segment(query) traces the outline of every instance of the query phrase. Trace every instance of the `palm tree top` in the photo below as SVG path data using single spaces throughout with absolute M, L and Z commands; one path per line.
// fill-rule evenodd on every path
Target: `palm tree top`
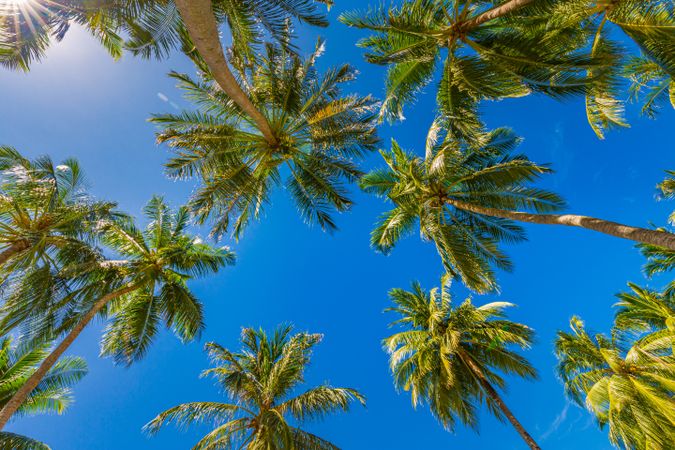
M 332 213 L 346 211 L 352 204 L 344 182 L 354 182 L 361 174 L 356 163 L 364 154 L 375 149 L 378 142 L 375 126 L 374 101 L 368 96 L 341 93 L 342 86 L 355 78 L 356 70 L 348 65 L 331 68 L 319 75 L 315 65 L 324 48 L 323 42 L 319 41 L 314 52 L 304 59 L 280 46 L 266 45 L 259 64 L 249 65 L 241 60 L 233 59 L 234 66 L 244 89 L 253 103 L 269 122 L 276 143 L 270 144 L 256 127 L 254 122 L 210 81 L 198 82 L 185 75 L 173 74 L 186 94 L 197 106 L 197 111 L 154 116 L 152 120 L 163 128 L 158 137 L 158 142 L 167 142 L 176 155 L 167 164 L 169 176 L 177 178 L 199 177 L 200 186 L 189 203 L 200 222 L 212 218 L 214 235 L 219 236 L 226 232 L 234 218 L 233 234 L 238 238 L 248 223 L 260 217 L 273 187 L 283 183 L 295 201 L 304 220 L 328 230 L 337 228 Z
M 500 242 L 518 242 L 525 239 L 523 229 L 513 221 L 477 214 L 456 205 L 480 204 L 487 207 L 508 210 L 554 211 L 564 206 L 564 201 L 554 193 L 531 186 L 532 182 L 551 171 L 547 166 L 534 163 L 522 154 L 512 154 L 520 141 L 511 130 L 503 128 L 484 134 L 478 142 L 469 143 L 441 137 L 438 124 L 433 124 L 427 140 L 426 154 L 423 158 L 405 151 L 393 140 L 391 150 L 381 152 L 386 164 L 385 168 L 373 170 L 361 179 L 361 186 L 365 191 L 388 198 L 394 208 L 384 214 L 371 235 L 371 244 L 380 251 L 388 253 L 401 238 L 411 233 L 418 223 L 422 239 L 434 241 L 447 271 L 460 278 L 466 286 L 479 292 L 494 290 L 497 286 L 492 265 L 508 270 L 512 267 L 509 258 L 497 247 Z
M 321 340 L 322 336 L 318 334 L 302 333 L 293 334 L 293 326 L 285 325 L 277 328 L 270 335 L 261 329 L 243 328 L 241 336 L 242 350 L 233 352 L 213 342 L 207 344 L 206 349 L 215 367 L 205 370 L 202 376 L 213 376 L 227 395 L 234 403 L 197 402 L 183 404 L 165 411 L 145 426 L 145 430 L 154 435 L 165 423 L 172 421 L 181 426 L 196 422 L 210 422 L 216 427 L 192 448 L 196 449 L 214 449 L 236 445 L 247 449 L 278 448 L 292 448 L 312 450 L 336 450 L 337 446 L 298 427 L 307 420 L 320 418 L 337 411 L 347 411 L 351 402 L 358 401 L 365 406 L 365 399 L 357 390 L 320 385 L 297 395 L 297 390 L 304 381 L 304 372 L 310 361 L 312 350 Z
M 109 311 L 112 315 L 112 321 L 106 329 L 102 342 L 102 353 L 113 356 L 117 362 L 129 364 L 143 356 L 156 334 L 162 320 L 184 342 L 198 337 L 204 327 L 203 306 L 190 290 L 187 284 L 189 280 L 203 277 L 235 262 L 235 254 L 226 247 L 215 247 L 190 234 L 188 229 L 190 216 L 185 206 L 172 210 L 161 197 L 154 196 L 143 209 L 149 224 L 142 230 L 137 228 L 133 222 L 128 220 L 110 222 L 102 227 L 102 242 L 124 259 L 109 269 L 119 274 L 114 280 L 115 286 L 134 286 L 134 290 L 120 301 L 111 304 Z M 83 300 L 95 299 L 88 286 L 80 294 Z
M 521 356 L 509 347 L 529 348 L 533 340 L 533 332 L 528 326 L 507 320 L 504 310 L 515 305 L 505 302 L 492 302 L 477 307 L 469 297 L 460 303 L 454 303 L 450 290 L 449 276 L 442 279 L 443 287 L 426 290 L 417 282 L 413 282 L 411 290 L 391 289 L 389 296 L 394 305 L 386 311 L 395 313 L 400 317 L 390 325 L 404 329 L 383 340 L 384 348 L 390 356 L 390 365 L 394 378 L 394 384 L 398 389 L 410 391 L 413 405 L 428 404 L 432 413 L 447 429 L 452 430 L 459 421 L 475 429 L 478 425 L 477 413 L 480 404 L 485 402 L 491 411 L 501 419 L 505 417 L 496 392 L 492 386 L 503 389 L 506 384 L 501 374 L 513 374 L 526 378 L 536 378 L 536 370 Z

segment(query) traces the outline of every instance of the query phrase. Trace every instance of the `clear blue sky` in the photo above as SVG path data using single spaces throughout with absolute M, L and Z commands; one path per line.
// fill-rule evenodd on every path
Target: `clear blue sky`
M 170 426 L 152 439 L 140 433 L 142 425 L 166 408 L 182 402 L 223 399 L 211 380 L 197 378 L 208 363 L 201 347 L 212 339 L 227 347 L 236 347 L 242 325 L 270 328 L 281 322 L 293 322 L 299 329 L 326 334 L 306 375 L 308 385 L 328 380 L 334 385 L 356 387 L 368 396 L 368 407 L 305 426 L 345 449 L 412 449 L 435 448 L 477 449 L 526 448 L 513 429 L 482 412 L 480 435 L 460 426 L 454 434 L 443 430 L 426 409 L 412 410 L 408 394 L 395 392 L 380 341 L 388 334 L 387 291 L 419 279 L 426 288 L 436 285 L 443 269 L 432 245 L 410 236 L 388 258 L 369 249 L 369 229 L 387 205 L 354 189 L 355 209 L 338 217 L 341 230 L 332 236 L 304 226 L 284 191 L 278 191 L 262 222 L 250 228 L 240 243 L 229 243 L 238 254 L 237 266 L 191 286 L 206 306 L 207 329 L 200 341 L 184 346 L 169 332 L 163 332 L 145 359 L 130 368 L 116 367 L 108 360 L 97 358 L 100 324 L 85 331 L 71 351 L 88 359 L 91 373 L 75 387 L 76 402 L 65 415 L 17 419 L 8 429 L 44 440 L 56 450 L 183 449 L 191 447 L 206 429 L 197 427 L 183 433 Z M 74 28 L 29 75 L 0 70 L 0 98 L 4 109 L 0 127 L 0 144 L 12 145 L 31 157 L 47 153 L 56 160 L 76 156 L 86 168 L 95 196 L 117 201 L 123 209 L 136 215 L 151 194 L 162 194 L 176 206 L 187 199 L 193 186 L 188 183 L 168 181 L 161 170 L 169 152 L 154 143 L 154 126 L 145 121 L 151 115 L 189 106 L 165 74 L 171 69 L 193 73 L 192 65 L 180 54 L 160 63 L 126 57 L 114 63 L 92 38 Z M 500 273 L 502 295 L 474 299 L 478 304 L 498 298 L 519 304 L 510 316 L 535 328 L 538 344 L 527 354 L 542 375 L 537 383 L 510 380 L 505 400 L 544 449 L 609 449 L 605 433 L 597 430 L 589 414 L 567 403 L 554 369 L 553 338 L 573 314 L 581 315 L 592 329 L 605 331 L 611 325 L 613 297 L 629 281 L 644 282 L 640 269 L 643 261 L 630 242 L 582 230 L 528 225 L 529 242 L 508 248 L 516 266 L 513 274 Z M 521 149 L 537 162 L 550 162 L 557 171 L 542 184 L 559 192 L 569 201 L 571 211 L 638 225 L 662 224 L 675 205 L 655 202 L 655 187 L 666 169 L 675 169 L 674 111 L 665 109 L 656 122 L 637 117 L 637 106 L 629 107 L 632 128 L 610 133 L 606 141 L 599 141 L 586 123 L 581 99 L 561 104 L 539 96 L 484 105 L 489 126 L 509 125 L 525 138 Z M 332 26 L 320 33 L 327 38 L 327 50 L 320 62 L 321 67 L 350 61 L 362 72 L 353 90 L 382 95 L 383 69 L 367 65 L 354 44 L 361 34 L 336 22 L 339 13 L 363 3 L 357 0 L 341 0 L 331 12 Z M 384 146 L 394 136 L 404 147 L 420 152 L 433 114 L 433 88 L 429 88 L 402 124 L 380 128 Z M 300 29 L 302 47 L 309 48 L 317 31 Z M 364 162 L 366 168 L 379 166 L 379 154 Z

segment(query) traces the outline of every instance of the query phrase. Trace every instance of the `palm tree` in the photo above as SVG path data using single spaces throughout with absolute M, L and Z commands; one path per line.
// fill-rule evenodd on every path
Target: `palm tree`
M 593 413 L 601 427 L 608 424 L 609 438 L 613 445 L 628 449 L 666 450 L 675 446 L 675 408 L 672 381 L 675 377 L 675 360 L 672 353 L 672 334 L 667 340 L 662 337 L 655 339 L 651 334 L 635 341 L 627 348 L 601 334 L 589 335 L 580 319 L 574 316 L 570 323 L 573 333 L 559 332 L 556 342 L 556 353 L 559 359 L 559 373 L 565 385 L 566 392 L 573 401 Z
M 173 74 L 186 94 L 198 106 L 199 110 L 155 116 L 152 121 L 164 127 L 158 137 L 159 142 L 168 142 L 176 154 L 167 164 L 170 177 L 179 179 L 197 176 L 201 182 L 190 203 L 194 214 L 202 223 L 210 216 L 214 218 L 213 234 L 219 236 L 227 230 L 231 218 L 236 218 L 233 233 L 238 238 L 250 220 L 260 216 L 274 186 L 282 183 L 282 169 L 290 174 L 284 184 L 295 201 L 304 220 L 330 230 L 336 227 L 331 212 L 344 212 L 353 204 L 343 183 L 354 181 L 362 174 L 353 160 L 375 149 L 377 142 L 374 115 L 374 101 L 367 96 L 341 94 L 341 86 L 355 78 L 356 72 L 349 64 L 329 69 L 321 76 L 314 66 L 324 47 L 320 40 L 314 52 L 304 60 L 280 46 L 268 45 L 259 65 L 249 66 L 240 60 L 235 66 L 248 95 L 270 123 L 278 144 L 270 145 L 255 127 L 254 123 L 211 83 L 194 81 L 186 75 Z
M 77 161 L 69 158 L 57 166 L 46 155 L 30 161 L 13 148 L 0 145 L 0 270 L 5 277 L 14 272 L 32 268 L 39 262 L 51 261 L 56 253 L 84 251 L 94 236 L 93 229 L 99 221 L 119 216 L 114 203 L 95 201 L 86 191 L 86 178 Z
M 426 291 L 415 281 L 411 291 L 393 289 L 389 295 L 395 306 L 386 310 L 400 314 L 400 318 L 390 325 L 402 325 L 406 328 L 384 340 L 384 346 L 390 357 L 390 364 L 396 387 L 411 392 L 413 407 L 427 402 L 433 415 L 449 430 L 454 429 L 457 421 L 476 429 L 478 425 L 477 409 L 483 402 L 499 420 L 507 419 L 531 449 L 540 448 L 505 404 L 497 389 L 505 389 L 505 382 L 499 372 L 532 379 L 536 377 L 536 371 L 525 358 L 509 349 L 512 345 L 529 349 L 533 338 L 533 331 L 528 326 L 506 320 L 503 310 L 514 305 L 503 302 L 495 302 L 476 307 L 469 297 L 459 305 L 453 307 L 448 280 L 443 280 L 443 288 Z
M 153 197 L 143 211 L 150 222 L 144 230 L 140 230 L 129 220 L 110 221 L 102 226 L 102 240 L 107 246 L 126 259 L 114 261 L 100 261 L 99 269 L 89 274 L 89 282 L 68 294 L 66 298 L 55 305 L 48 304 L 44 315 L 53 313 L 52 309 L 66 305 L 70 308 L 60 328 L 65 337 L 0 411 L 0 427 L 4 427 L 11 416 L 42 380 L 61 355 L 65 352 L 90 322 L 97 316 L 113 317 L 103 336 L 102 353 L 113 357 L 115 361 L 130 364 L 144 355 L 157 332 L 162 321 L 184 342 L 197 337 L 203 328 L 202 306 L 186 286 L 189 279 L 217 272 L 221 267 L 234 262 L 234 254 L 226 248 L 215 248 L 188 234 L 189 212 L 183 207 L 173 213 L 161 198 Z M 23 314 L 24 308 L 31 308 L 31 298 L 22 296 L 4 305 L 3 329 L 16 322 L 13 316 Z
M 464 136 L 480 132 L 482 125 L 476 108 L 480 101 L 523 96 L 536 91 L 557 98 L 585 93 L 588 121 L 600 138 L 605 127 L 626 125 L 623 116 L 623 103 L 616 99 L 620 83 L 622 61 L 626 59 L 625 50 L 608 38 L 606 23 L 614 23 L 639 45 L 645 57 L 659 65 L 671 76 L 675 73 L 673 20 L 673 6 L 658 0 L 624 0 L 591 2 L 586 0 L 522 0 L 473 2 L 462 0 L 409 0 L 396 7 L 385 7 L 343 14 L 339 20 L 351 26 L 375 32 L 358 44 L 368 49 L 366 59 L 371 63 L 389 66 L 382 117 L 393 119 L 402 117 L 404 104 L 413 102 L 420 91 L 433 80 L 438 65 L 442 62 L 443 68 L 437 96 L 438 108 L 450 121 L 451 132 Z
M 202 402 L 185 403 L 164 411 L 143 428 L 148 432 L 155 435 L 165 423 L 173 421 L 180 426 L 203 422 L 212 424 L 215 428 L 201 439 L 193 448 L 202 450 L 225 448 L 266 449 L 335 450 L 339 447 L 298 427 L 308 419 L 318 419 L 337 411 L 347 411 L 352 400 L 365 405 L 365 398 L 354 389 L 332 387 L 326 384 L 312 388 L 298 395 L 293 394 L 303 381 L 305 368 L 309 363 L 313 347 L 321 341 L 322 335 L 305 333 L 292 334 L 292 326 L 279 326 L 270 337 L 265 331 L 248 328 L 243 329 L 241 337 L 242 351 L 234 353 L 215 343 L 207 343 L 206 348 L 215 367 L 204 371 L 203 375 L 213 375 L 234 403 Z
M 589 122 L 598 136 L 602 138 L 604 130 L 616 126 L 627 126 L 623 113 L 623 102 L 620 98 L 622 89 L 621 76 L 627 77 L 632 83 L 631 90 L 633 98 L 638 98 L 642 92 L 646 92 L 642 113 L 653 118 L 659 103 L 664 103 L 669 91 L 675 92 L 672 80 L 675 75 L 675 10 L 672 3 L 655 0 L 619 0 L 590 2 L 583 0 L 553 1 L 546 17 L 547 27 L 585 30 L 592 49 L 592 56 L 602 56 L 613 62 L 607 66 L 609 70 L 604 77 L 595 77 L 586 98 L 586 111 Z M 639 50 L 638 54 L 630 55 L 624 46 L 611 40 L 610 25 L 620 30 L 636 44 Z
M 639 244 L 638 247 L 643 255 L 647 258 L 647 262 L 644 267 L 644 271 L 648 278 L 650 278 L 658 274 L 666 273 L 675 269 L 675 252 L 674 250 L 651 244 Z M 662 182 L 657 185 L 661 199 L 670 200 L 675 198 L 675 171 L 666 171 L 667 176 Z M 668 220 L 670 225 L 675 225 L 675 210 L 670 216 Z M 675 293 L 675 281 L 666 289 Z M 671 232 L 668 228 L 659 228 L 659 230 Z
M 393 141 L 391 151 L 381 153 L 387 165 L 385 169 L 374 170 L 362 178 L 361 186 L 368 192 L 387 197 L 395 207 L 383 215 L 372 235 L 371 243 L 380 251 L 387 252 L 419 222 L 421 235 L 424 239 L 433 240 L 448 272 L 461 278 L 468 287 L 482 293 L 496 288 L 491 263 L 505 269 L 510 269 L 510 262 L 497 246 L 500 241 L 515 242 L 525 239 L 523 231 L 515 222 L 519 222 L 580 227 L 623 238 L 675 249 L 675 234 L 629 226 L 591 217 L 568 214 L 544 214 L 564 207 L 564 201 L 554 193 L 533 187 L 529 184 L 551 170 L 547 167 L 536 164 L 522 155 L 510 154 L 520 140 L 508 129 L 498 129 L 482 137 L 479 143 L 470 145 L 453 139 L 442 139 L 438 142 L 437 127 L 432 127 L 424 159 L 405 152 Z M 523 208 L 536 213 L 522 212 Z
M 46 375 L 15 412 L 13 417 L 54 412 L 60 415 L 72 402 L 72 393 L 70 387 L 82 378 L 87 372 L 86 362 L 80 357 L 63 357 L 48 371 Z M 49 353 L 49 343 L 22 342 L 13 345 L 11 337 L 5 337 L 0 342 L 0 405 L 4 406 L 20 387 L 35 371 L 38 365 Z M 40 442 L 21 435 L 5 432 L 0 432 L 0 448 L 16 450 L 49 450 L 48 446 Z
M 640 332 L 653 332 L 657 330 L 663 330 L 675 338 L 675 292 L 670 291 L 660 292 L 641 287 L 633 283 L 629 283 L 630 292 L 623 292 L 618 295 L 619 301 L 616 305 L 620 308 L 616 315 L 615 328 Z
M 247 96 L 230 70 L 220 41 L 219 24 L 226 24 L 231 32 L 235 51 L 243 57 L 254 60 L 256 46 L 266 38 L 271 38 L 290 46 L 287 24 L 293 19 L 310 25 L 327 26 L 326 18 L 318 10 L 318 4 L 332 5 L 332 0 L 272 0 L 250 1 L 228 0 L 95 0 L 25 0 L 21 2 L 5 2 L 0 5 L 0 65 L 27 70 L 32 62 L 42 58 L 52 39 L 61 40 L 73 22 L 82 25 L 101 42 L 113 57 L 119 58 L 125 48 L 135 54 L 145 57 L 164 57 L 176 46 L 193 58 L 200 68 L 211 73 L 219 86 L 256 125 L 270 145 L 276 143 L 269 124 Z M 128 42 L 124 42 L 122 35 L 129 35 Z

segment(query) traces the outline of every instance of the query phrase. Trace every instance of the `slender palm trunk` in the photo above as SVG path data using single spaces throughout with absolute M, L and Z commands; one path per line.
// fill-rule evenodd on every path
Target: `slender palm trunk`
M 218 25 L 213 12 L 211 0 L 174 0 L 177 8 L 190 37 L 199 53 L 206 63 L 212 75 L 220 87 L 255 123 L 269 145 L 276 145 L 277 141 L 267 119 L 253 104 L 247 95 L 241 88 L 229 68 L 225 58 L 219 35 Z
M 63 340 L 45 359 L 38 368 L 25 383 L 11 398 L 0 411 L 0 430 L 2 430 L 11 417 L 26 399 L 29 395 L 39 384 L 59 359 L 96 315 L 100 312 L 107 303 L 138 288 L 136 285 L 131 285 L 105 295 L 99 299 L 66 336 Z
M 534 1 L 535 0 L 512 0 L 499 6 L 488 10 L 477 16 L 462 23 L 461 28 L 468 31 L 486 22 L 505 15 L 522 7 Z
M 0 253 L 0 266 L 2 266 L 11 258 L 22 251 L 28 249 L 30 245 L 27 241 L 18 241 L 13 243 L 8 247 Z
M 457 208 L 475 213 L 493 217 L 505 218 L 517 221 L 538 224 L 559 225 L 579 227 L 622 238 L 642 243 L 650 244 L 671 250 L 675 250 L 675 234 L 661 231 L 629 226 L 614 222 L 586 216 L 570 214 L 536 214 L 510 211 L 480 206 L 452 199 L 447 202 Z
M 460 357 L 467 365 L 481 385 L 486 393 L 497 405 L 505 416 L 527 444 L 532 450 L 541 450 L 536 442 L 515 417 L 486 377 L 481 369 L 469 355 L 464 354 Z

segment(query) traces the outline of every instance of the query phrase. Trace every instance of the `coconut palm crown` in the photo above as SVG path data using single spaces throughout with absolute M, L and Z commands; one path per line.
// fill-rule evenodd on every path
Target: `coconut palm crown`
M 390 364 L 396 388 L 410 392 L 413 406 L 428 404 L 432 414 L 450 431 L 460 422 L 473 428 L 478 428 L 478 409 L 481 404 L 487 405 L 489 411 L 501 420 L 508 419 L 531 449 L 538 449 L 537 444 L 517 420 L 501 398 L 498 389 L 505 389 L 506 383 L 501 374 L 518 376 L 531 379 L 536 377 L 536 371 L 524 357 L 513 351 L 512 347 L 529 348 L 533 339 L 533 331 L 526 326 L 505 319 L 504 309 L 514 305 L 504 302 L 493 302 L 477 307 L 469 297 L 460 304 L 453 304 L 447 277 L 442 288 L 426 291 L 415 281 L 411 290 L 393 289 L 389 294 L 394 306 L 386 310 L 401 316 L 391 326 L 401 326 L 404 330 L 396 333 L 384 340 L 384 346 L 390 357 Z
M 52 262 L 59 258 L 56 254 L 86 252 L 88 247 L 96 238 L 96 227 L 100 221 L 122 216 L 115 209 L 115 203 L 94 200 L 87 192 L 87 182 L 83 171 L 76 160 L 69 158 L 56 166 L 49 157 L 43 156 L 30 161 L 12 147 L 0 146 L 0 270 L 5 277 L 12 273 L 34 268 L 40 264 Z
M 568 396 L 580 406 L 588 409 L 596 418 L 601 427 L 608 426 L 609 440 L 619 448 L 661 450 L 673 448 L 675 441 L 675 406 L 672 399 L 674 393 L 672 381 L 675 377 L 675 360 L 672 353 L 673 335 L 648 335 L 624 346 L 619 342 L 600 334 L 592 335 L 587 332 L 582 321 L 575 316 L 570 322 L 571 332 L 558 332 L 555 348 L 559 361 L 558 370 Z
M 483 22 L 476 19 L 504 2 L 489 1 L 471 2 L 460 0 L 408 0 L 397 6 L 380 6 L 364 12 L 353 12 L 341 15 L 341 21 L 353 27 L 370 30 L 373 34 L 361 40 L 359 45 L 367 49 L 366 58 L 370 63 L 389 66 L 385 83 L 385 98 L 381 112 L 381 118 L 394 119 L 403 118 L 404 106 L 413 102 L 422 89 L 434 80 L 437 68 L 442 65 L 442 73 L 437 92 L 437 105 L 441 114 L 449 119 L 450 131 L 460 137 L 475 135 L 483 129 L 477 108 L 480 101 L 524 96 L 536 91 L 557 98 L 584 93 L 592 78 L 588 74 L 589 67 L 602 68 L 606 62 L 594 59 L 579 49 L 579 39 L 572 33 L 560 34 L 533 21 L 526 12 L 527 6 L 509 10 Z
M 520 0 L 498 1 L 434 0 L 408 0 L 397 6 L 384 5 L 367 11 L 343 14 L 340 19 L 350 26 L 370 30 L 373 34 L 361 40 L 360 45 L 368 50 L 366 58 L 370 63 L 389 66 L 385 84 L 386 95 L 382 111 L 382 118 L 402 118 L 405 105 L 413 102 L 422 88 L 434 80 L 438 66 L 442 66 L 442 75 L 438 84 L 437 101 L 440 113 L 449 118 L 453 132 L 463 136 L 481 131 L 482 125 L 477 108 L 479 102 L 540 93 L 556 98 L 585 94 L 588 121 L 600 138 L 608 127 L 627 125 L 623 116 L 623 102 L 619 95 L 622 87 L 621 76 L 628 76 L 633 82 L 633 92 L 647 91 L 645 109 L 651 111 L 656 98 L 664 98 L 671 87 L 674 66 L 675 22 L 672 3 L 658 0 L 622 0 L 590 2 L 586 0 Z M 626 33 L 642 51 L 634 56 L 611 38 L 608 24 L 612 24 Z
M 202 374 L 215 377 L 223 391 L 232 399 L 232 403 L 206 402 L 185 403 L 164 411 L 144 427 L 147 432 L 154 434 L 167 422 L 173 422 L 182 427 L 194 423 L 209 423 L 215 428 L 201 439 L 192 449 L 197 450 L 228 448 L 239 448 L 251 450 L 264 449 L 332 450 L 339 448 L 322 438 L 301 429 L 299 425 L 308 420 L 321 418 L 337 411 L 347 411 L 353 400 L 365 405 L 365 398 L 354 389 L 323 385 L 309 389 L 299 394 L 295 393 L 303 381 L 305 369 L 309 363 L 313 347 L 321 341 L 322 335 L 304 333 L 292 334 L 292 326 L 280 326 L 270 336 L 262 330 L 244 328 L 241 335 L 242 351 L 233 352 L 215 343 L 207 343 L 206 348 L 215 366 Z
M 57 301 L 36 304 L 30 295 L 13 295 L 3 304 L 0 328 L 5 332 L 22 323 L 25 316 L 40 322 L 42 317 L 60 316 L 58 327 L 45 327 L 51 334 L 63 337 L 36 371 L 0 411 L 0 429 L 5 425 L 15 410 L 46 375 L 48 371 L 75 341 L 89 324 L 98 317 L 110 320 L 102 339 L 102 354 L 113 357 L 115 362 L 129 364 L 143 357 L 163 323 L 183 341 L 190 341 L 199 335 L 204 326 L 202 305 L 187 286 L 190 279 L 217 272 L 220 268 L 234 262 L 234 254 L 225 247 L 217 248 L 205 243 L 188 232 L 189 213 L 185 207 L 172 211 L 161 197 L 153 197 L 143 210 L 149 222 L 144 229 L 139 229 L 129 218 L 101 223 L 101 242 L 123 259 L 117 260 L 102 259 L 96 264 L 87 264 L 76 285 Z M 28 293 L 35 293 L 34 289 L 22 289 Z
M 355 79 L 356 72 L 349 64 L 329 69 L 320 75 L 315 68 L 316 60 L 323 51 L 323 42 L 319 41 L 315 51 L 304 59 L 279 46 L 267 45 L 259 65 L 235 64 L 241 83 L 251 100 L 270 123 L 276 144 L 270 144 L 245 114 L 210 81 L 196 82 L 185 75 L 172 74 L 199 110 L 155 116 L 152 121 L 164 127 L 158 137 L 159 142 L 167 142 L 175 154 L 167 164 L 169 175 L 176 178 L 198 177 L 200 184 L 189 204 L 200 222 L 212 218 L 214 235 L 221 236 L 234 220 L 232 230 L 235 237 L 239 237 L 247 224 L 261 215 L 274 187 L 283 184 L 294 200 L 303 219 L 326 230 L 336 229 L 333 213 L 346 211 L 352 204 L 345 183 L 354 181 L 362 174 L 355 161 L 374 148 L 378 141 L 375 130 L 374 111 L 375 102 L 368 96 L 341 94 L 341 86 Z
M 422 239 L 433 241 L 448 273 L 460 278 L 467 287 L 478 292 L 490 291 L 497 288 L 493 266 L 507 270 L 511 268 L 510 260 L 499 248 L 499 242 L 518 242 L 525 239 L 523 229 L 511 220 L 480 215 L 453 205 L 453 200 L 469 203 L 478 203 L 509 210 L 523 208 L 540 212 L 556 210 L 564 205 L 563 200 L 553 193 L 533 187 L 529 183 L 551 171 L 545 166 L 539 165 L 518 154 L 510 154 L 520 141 L 509 129 L 498 129 L 484 136 L 479 148 L 459 141 L 438 139 L 438 128 L 432 127 L 427 142 L 426 156 L 422 158 L 405 151 L 393 140 L 390 151 L 381 151 L 386 167 L 372 171 L 362 178 L 361 185 L 365 191 L 386 197 L 394 205 L 391 210 L 383 214 L 371 235 L 371 243 L 378 250 L 388 254 L 400 239 L 413 231 L 418 223 Z
M 81 379 L 87 372 L 87 367 L 85 362 L 81 357 L 62 357 L 37 387 L 14 414 L 14 418 L 35 414 L 54 413 L 61 414 L 73 401 L 71 386 Z M 47 354 L 50 346 L 48 343 L 23 342 L 13 343 L 11 337 L 5 337 L 0 342 L 0 407 L 4 406 L 7 401 L 34 371 Z M 50 450 L 47 445 L 25 436 L 7 432 L 0 432 L 0 448 L 18 450 Z

